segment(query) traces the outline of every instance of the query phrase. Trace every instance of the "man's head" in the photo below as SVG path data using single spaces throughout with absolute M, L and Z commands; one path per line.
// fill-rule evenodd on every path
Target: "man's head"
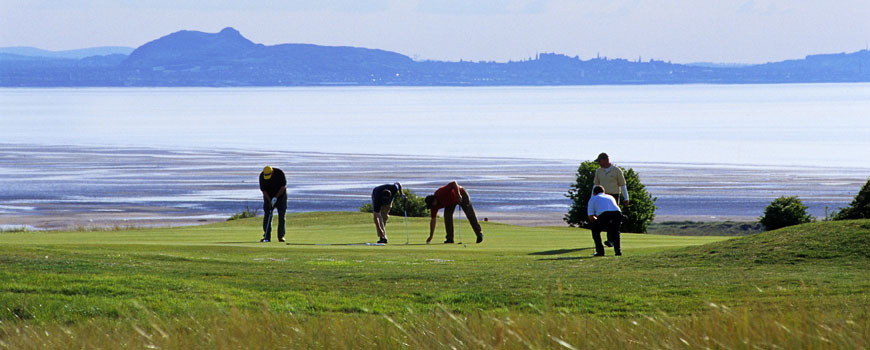
M 269 180 L 271 177 L 273 172 L 273 168 L 271 166 L 267 165 L 268 166 L 265 166 L 262 173 L 263 173 L 263 177 L 265 180 Z
M 603 168 L 607 168 L 610 167 L 609 156 L 605 153 L 601 152 L 598 156 L 595 161 L 599 164 L 599 166 Z
M 436 201 L 436 199 L 434 195 L 427 195 L 424 200 L 426 204 L 426 208 L 431 210 L 434 206 Z
M 403 192 L 401 183 L 397 182 L 393 184 L 398 188 L 398 194 L 402 194 Z
M 604 192 L 604 187 L 600 185 L 595 185 L 593 188 L 593 195 L 597 195 Z

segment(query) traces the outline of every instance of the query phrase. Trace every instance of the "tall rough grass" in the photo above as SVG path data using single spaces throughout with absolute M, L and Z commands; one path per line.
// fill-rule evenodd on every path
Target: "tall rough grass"
M 206 317 L 160 318 L 151 314 L 113 320 L 92 320 L 68 325 L 56 323 L 44 325 L 24 321 L 0 323 L 0 348 L 7 349 L 285 349 L 589 349 L 863 349 L 870 347 L 870 323 L 868 319 L 868 306 L 846 307 L 837 310 L 765 309 L 761 306 L 731 308 L 710 303 L 708 312 L 690 316 L 646 315 L 633 318 L 612 318 L 552 313 L 538 315 L 513 313 L 498 315 L 475 313 L 466 315 L 452 313 L 441 307 L 427 314 L 383 315 L 328 314 L 314 316 L 264 311 L 252 312 L 231 311 Z

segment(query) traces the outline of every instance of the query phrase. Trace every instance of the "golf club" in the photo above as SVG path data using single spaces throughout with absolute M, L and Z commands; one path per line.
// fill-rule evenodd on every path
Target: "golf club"
M 460 205 L 459 207 L 459 215 L 458 228 L 457 232 L 459 237 L 459 244 L 463 244 L 462 240 L 461 231 L 462 213 L 462 209 Z
M 410 244 L 409 243 L 408 223 L 407 212 L 407 199 L 403 192 L 402 196 L 404 200 L 404 204 L 403 206 L 405 219 L 406 233 L 406 245 Z

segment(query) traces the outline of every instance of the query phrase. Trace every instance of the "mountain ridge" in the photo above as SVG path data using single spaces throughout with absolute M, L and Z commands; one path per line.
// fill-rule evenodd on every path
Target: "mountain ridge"
M 554 53 L 545 53 L 529 60 L 504 62 L 473 62 L 415 61 L 406 55 L 384 50 L 344 46 L 326 46 L 292 43 L 273 45 L 265 45 L 252 42 L 235 29 L 228 27 L 217 33 L 181 30 L 153 40 L 137 48 L 124 57 L 116 55 L 90 57 L 74 60 L 28 59 L 26 55 L 0 54 L 0 86 L 293 86 L 350 85 L 451 86 L 650 84 L 720 83 L 733 84 L 760 83 L 863 82 L 870 82 L 870 50 L 848 53 L 809 55 L 801 59 L 754 65 L 729 66 L 676 64 L 659 60 L 637 61 L 601 58 L 587 60 Z
M 55 51 L 26 46 L 18 46 L 14 47 L 0 47 L 0 54 L 12 54 L 27 57 L 65 58 L 68 59 L 80 59 L 93 56 L 99 56 L 117 54 L 129 55 L 135 48 L 119 46 L 105 46 L 66 50 Z

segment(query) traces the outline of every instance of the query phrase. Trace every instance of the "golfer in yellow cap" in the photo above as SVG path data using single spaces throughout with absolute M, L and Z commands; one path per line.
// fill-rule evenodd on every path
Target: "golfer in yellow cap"
M 271 224 L 272 210 L 277 208 L 279 217 L 278 226 L 278 238 L 279 242 L 284 242 L 285 230 L 285 215 L 287 206 L 286 183 L 285 173 L 280 169 L 271 167 L 267 165 L 259 175 L 259 183 L 260 189 L 263 195 L 265 216 L 263 222 L 263 228 L 264 234 L 260 242 L 270 242 L 271 238 Z

